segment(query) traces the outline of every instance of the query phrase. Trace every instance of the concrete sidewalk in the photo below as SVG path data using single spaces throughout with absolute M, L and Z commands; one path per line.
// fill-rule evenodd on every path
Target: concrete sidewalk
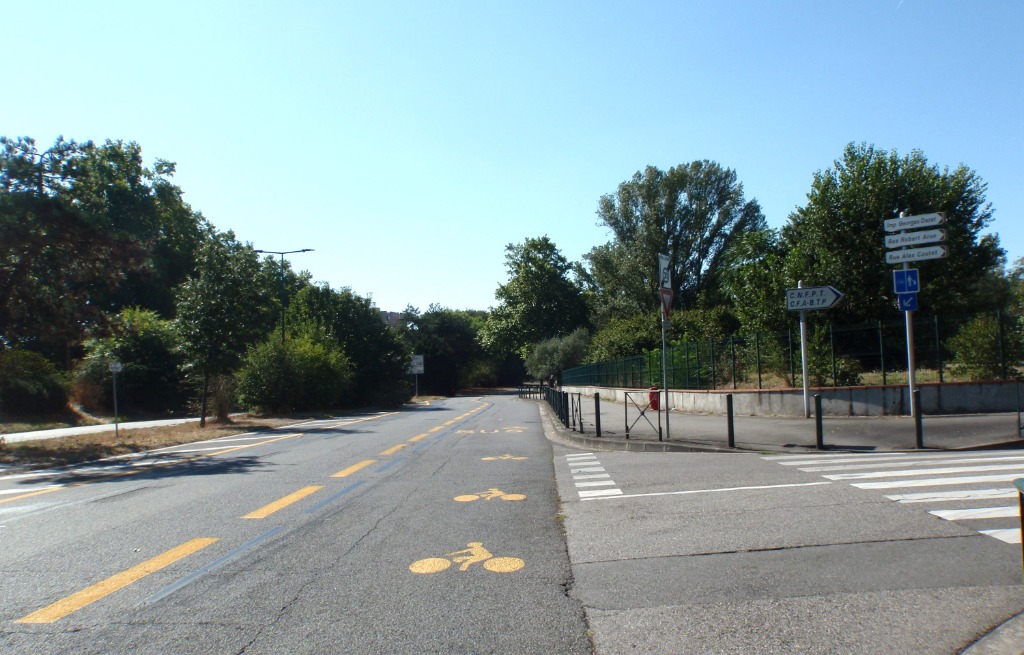
M 7 443 L 12 443 L 57 438 L 69 436 L 107 432 L 115 432 L 115 423 L 103 424 L 52 429 L 6 434 L 0 433 L 0 437 Z M 116 427 L 121 430 L 156 427 L 175 425 L 191 422 L 197 422 L 201 419 L 197 417 L 147 421 L 121 422 Z
M 815 420 L 767 417 L 734 417 L 735 449 L 728 448 L 727 417 L 672 412 L 668 418 L 669 430 L 665 430 L 665 413 L 653 414 L 648 408 L 641 417 L 640 406 L 609 402 L 601 402 L 601 438 L 596 437 L 596 406 L 592 398 L 582 398 L 576 406 L 576 415 L 567 427 L 562 425 L 555 412 L 545 401 L 537 399 L 561 439 L 578 446 L 605 450 L 731 452 L 817 452 Z M 1017 413 L 1005 414 L 926 416 L 923 420 L 924 447 L 928 449 L 1023 448 L 1024 441 L 1020 438 Z M 875 452 L 910 450 L 915 448 L 916 435 L 914 421 L 909 417 L 823 418 L 824 448 L 832 451 Z M 1024 613 L 1007 621 L 981 637 L 961 655 L 1024 655 Z M 659 418 L 661 422 L 662 440 L 658 436 Z
M 594 398 L 576 395 L 571 397 L 575 415 L 570 422 L 570 435 L 582 444 L 594 447 L 650 451 L 729 450 L 727 416 L 692 414 L 673 411 L 668 414 L 648 409 L 645 403 L 617 403 L 606 400 L 600 402 L 600 438 L 597 437 L 597 416 Z M 924 416 L 922 420 L 923 447 L 927 449 L 955 450 L 988 447 L 1024 447 L 1016 413 Z M 916 449 L 915 421 L 909 417 L 824 417 L 822 423 L 824 448 L 829 450 L 878 452 Z M 734 416 L 735 449 L 751 451 L 800 452 L 816 450 L 816 422 L 814 418 L 806 419 L 786 417 Z

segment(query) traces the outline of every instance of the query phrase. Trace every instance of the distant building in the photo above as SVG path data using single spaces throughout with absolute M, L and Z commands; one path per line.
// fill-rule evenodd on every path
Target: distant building
M 401 322 L 401 318 L 402 314 L 399 312 L 394 312 L 379 310 L 382 320 L 387 324 L 393 327 L 398 327 Z

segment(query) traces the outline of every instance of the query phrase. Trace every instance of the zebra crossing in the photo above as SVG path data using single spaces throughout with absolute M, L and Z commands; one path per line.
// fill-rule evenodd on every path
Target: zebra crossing
M 1024 477 L 1024 455 L 1006 451 L 978 453 L 919 453 L 813 454 L 766 456 L 761 458 L 838 482 L 844 482 L 861 489 L 882 491 L 887 499 L 900 503 L 920 506 L 936 517 L 963 525 L 981 533 L 1011 544 L 1021 544 L 1020 509 L 1017 491 L 1011 481 Z
M 613 496 L 619 496 L 624 493 L 619 489 L 593 453 L 576 453 L 565 456 L 578 493 L 581 500 Z

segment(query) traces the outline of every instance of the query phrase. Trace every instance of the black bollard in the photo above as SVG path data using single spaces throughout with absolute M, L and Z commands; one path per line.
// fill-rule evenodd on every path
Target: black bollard
M 923 436 L 922 413 L 920 405 L 920 389 L 915 389 L 913 393 L 913 406 L 915 410 L 915 414 L 914 418 L 915 422 L 915 430 L 916 448 L 920 449 L 924 448 L 923 441 Z
M 600 398 L 600 394 L 595 392 L 595 417 L 596 433 L 596 437 L 601 438 L 601 419 Z
M 823 437 L 822 401 L 820 394 L 814 394 L 815 416 L 816 440 L 816 446 L 819 450 L 824 448 Z
M 726 394 L 727 416 L 728 447 L 735 448 L 735 438 L 733 404 L 733 394 Z

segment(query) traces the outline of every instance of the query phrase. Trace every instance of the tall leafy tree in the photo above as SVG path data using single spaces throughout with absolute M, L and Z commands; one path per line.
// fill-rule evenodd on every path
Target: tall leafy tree
M 264 338 L 274 323 L 273 290 L 258 281 L 268 279 L 267 273 L 260 270 L 270 262 L 261 263 L 252 247 L 237 241 L 233 233 L 211 233 L 200 247 L 195 274 L 179 288 L 177 326 L 190 369 L 201 380 L 202 394 L 201 425 L 205 426 L 205 422 L 211 377 L 230 373 L 237 369 L 247 348 Z
M 9 346 L 20 345 L 43 350 L 60 350 L 81 341 L 86 331 L 127 305 L 155 309 L 168 318 L 174 310 L 172 289 L 190 273 L 204 223 L 182 200 L 180 191 L 169 182 L 174 165 L 158 161 L 155 170 L 144 168 L 139 145 L 111 140 L 102 145 L 57 139 L 52 147 L 41 151 L 32 138 L 0 138 L 0 332 L 0 340 Z
M 333 339 L 340 344 L 352 367 L 352 392 L 348 402 L 350 406 L 380 405 L 393 406 L 408 400 L 410 387 L 406 372 L 409 361 L 409 353 L 400 335 L 383 321 L 379 311 L 368 298 L 360 297 L 347 288 L 336 290 L 324 283 L 306 286 L 297 293 L 289 308 L 289 315 L 297 330 L 309 329 Z
M 658 254 L 669 255 L 675 307 L 692 307 L 700 301 L 712 304 L 718 300 L 719 275 L 725 253 L 731 243 L 746 231 L 763 228 L 766 223 L 756 200 L 746 200 L 735 172 L 712 161 L 702 160 L 664 170 L 650 166 L 619 185 L 617 193 L 602 196 L 597 213 L 601 223 L 611 229 L 614 239 L 608 244 L 594 248 L 586 257 L 600 309 L 604 315 L 643 313 L 659 307 Z
M 902 210 L 911 215 L 944 211 L 949 259 L 917 262 L 923 282 L 919 305 L 935 313 L 968 313 L 990 308 L 985 294 L 976 292 L 990 281 L 989 273 L 1001 265 L 1004 255 L 996 236 L 982 233 L 992 220 L 992 207 L 985 199 L 986 185 L 976 172 L 962 164 L 952 170 L 930 163 L 920 150 L 903 156 L 864 144 L 850 144 L 831 168 L 815 173 L 806 205 L 792 214 L 782 230 L 786 253 L 786 271 L 790 283 L 802 278 L 806 285 L 831 284 L 845 293 L 847 298 L 832 312 L 836 320 L 855 321 L 892 317 L 895 297 L 891 273 L 893 266 L 885 264 L 884 220 L 897 217 Z
M 481 336 L 482 342 L 495 354 L 515 353 L 523 358 L 528 354 L 530 345 L 552 337 L 568 335 L 578 328 L 588 326 L 589 313 L 582 285 L 570 275 L 574 268 L 548 237 L 528 238 L 521 244 L 506 245 L 506 265 L 510 281 L 499 286 L 495 294 L 500 304 L 491 311 Z
M 489 369 L 493 372 L 494 365 L 477 339 L 482 323 L 481 318 L 482 312 L 453 310 L 434 304 L 423 314 L 416 308 L 408 307 L 403 314 L 403 333 L 413 353 L 423 355 L 425 372 L 419 379 L 420 393 L 449 394 L 461 388 L 480 383 L 480 374 Z

